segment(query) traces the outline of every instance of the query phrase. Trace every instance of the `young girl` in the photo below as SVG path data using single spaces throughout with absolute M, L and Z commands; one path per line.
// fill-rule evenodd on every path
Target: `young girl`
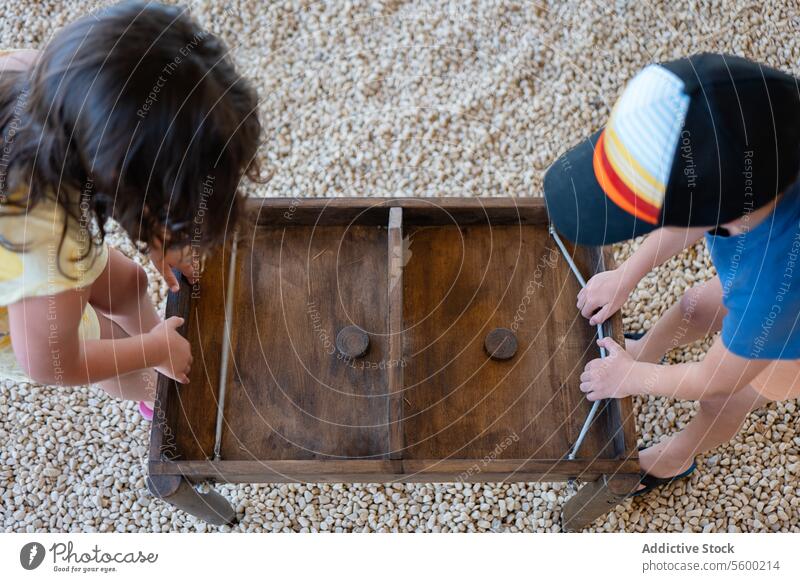
M 260 133 L 254 89 L 237 74 L 223 43 L 192 22 L 183 9 L 150 3 L 124 3 L 85 17 L 60 30 L 43 51 L 5 51 L 0 57 L 0 377 L 66 386 L 96 383 L 114 397 L 138 400 L 143 414 L 151 419 L 156 370 L 185 384 L 193 361 L 188 342 L 177 332 L 181 318 L 161 321 L 147 293 L 148 281 L 144 269 L 104 242 L 105 219 L 114 218 L 147 252 L 173 291 L 178 287 L 172 267 L 196 280 L 198 257 L 220 243 L 237 218 L 238 184 L 244 174 L 256 179 L 258 172 L 254 159 Z

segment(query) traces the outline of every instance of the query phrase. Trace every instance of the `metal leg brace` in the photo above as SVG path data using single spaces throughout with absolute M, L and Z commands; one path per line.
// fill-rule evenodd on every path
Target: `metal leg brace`
M 603 401 L 595 401 L 592 406 L 585 420 L 578 437 L 568 454 L 566 459 L 573 460 L 576 458 L 577 454 Z M 586 287 L 586 281 L 578 269 L 552 224 L 549 227 L 549 232 L 582 288 Z M 605 337 L 603 325 L 597 323 L 597 336 L 599 340 Z M 600 347 L 600 357 L 604 359 L 607 355 L 605 348 Z

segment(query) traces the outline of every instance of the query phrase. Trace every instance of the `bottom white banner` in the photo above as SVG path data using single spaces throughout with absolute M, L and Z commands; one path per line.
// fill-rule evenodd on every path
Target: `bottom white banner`
M 419 577 L 427 581 L 439 574 L 447 579 L 470 580 L 512 576 L 533 579 L 542 576 L 584 576 L 593 578 L 613 576 L 615 580 L 748 580 L 800 580 L 800 537 L 790 534 L 335 534 L 19 534 L 0 534 L 0 569 L 4 580 L 140 580 L 144 577 L 188 576 L 187 581 L 256 576 L 260 579 L 299 579 L 407 581 Z

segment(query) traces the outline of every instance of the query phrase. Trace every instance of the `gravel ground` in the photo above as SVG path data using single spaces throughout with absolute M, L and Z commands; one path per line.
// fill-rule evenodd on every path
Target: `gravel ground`
M 735 53 L 800 74 L 799 16 L 783 2 L 545 2 L 305 1 L 265 3 L 245 0 L 214 7 L 211 2 L 190 2 L 194 16 L 229 42 L 240 68 L 259 85 L 265 128 L 264 166 L 272 181 L 252 191 L 262 196 L 539 195 L 544 169 L 568 146 L 602 125 L 625 81 L 647 63 L 706 50 Z M 6 382 L 0 390 L 0 527 L 6 531 L 206 531 L 215 529 L 148 496 L 144 483 L 149 424 L 142 420 L 134 403 L 117 401 L 90 387 L 62 389 Z M 243 516 L 235 531 L 557 531 L 560 508 L 568 494 L 565 484 L 480 484 L 219 486 Z M 599 531 L 800 531 L 800 414 L 795 401 L 771 405 L 752 414 L 737 439 L 703 457 L 693 478 L 659 494 L 626 503 L 594 526 Z M 624 310 L 628 329 L 645 329 L 690 286 L 712 274 L 705 248 L 700 244 L 644 279 Z M 88 10 L 90 3 L 19 0 L 4 6 L 0 22 L 0 46 L 40 47 L 57 27 Z M 684 427 L 696 405 L 652 397 L 637 401 L 638 424 L 644 445 Z M 671 353 L 674 362 L 700 359 L 708 341 Z M 154 298 L 163 305 L 164 288 L 150 270 Z M 134 256 L 134 249 L 118 234 L 112 241 Z M 632 248 L 623 244 L 616 250 L 622 259 Z

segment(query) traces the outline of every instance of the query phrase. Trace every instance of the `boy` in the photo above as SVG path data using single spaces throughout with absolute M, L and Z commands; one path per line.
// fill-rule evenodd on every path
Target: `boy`
M 637 495 L 692 473 L 695 456 L 732 439 L 751 410 L 767 402 L 800 397 L 800 185 L 793 185 L 800 169 L 800 86 L 795 78 L 738 57 L 708 54 L 646 67 L 627 86 L 604 129 L 560 158 L 546 173 L 544 189 L 550 217 L 560 232 L 579 244 L 609 244 L 652 232 L 638 250 L 616 270 L 595 275 L 578 295 L 578 310 L 594 324 L 603 322 L 621 307 L 628 295 L 647 272 L 705 235 L 718 277 L 689 291 L 643 337 L 626 342 L 625 350 L 609 338 L 598 342 L 608 350 L 609 358 L 590 361 L 581 377 L 581 389 L 590 401 L 638 394 L 700 400 L 700 410 L 684 430 L 640 452 L 643 475 Z M 689 343 L 721 329 L 721 333 L 702 362 L 673 365 L 658 364 L 665 353 L 676 345 Z

